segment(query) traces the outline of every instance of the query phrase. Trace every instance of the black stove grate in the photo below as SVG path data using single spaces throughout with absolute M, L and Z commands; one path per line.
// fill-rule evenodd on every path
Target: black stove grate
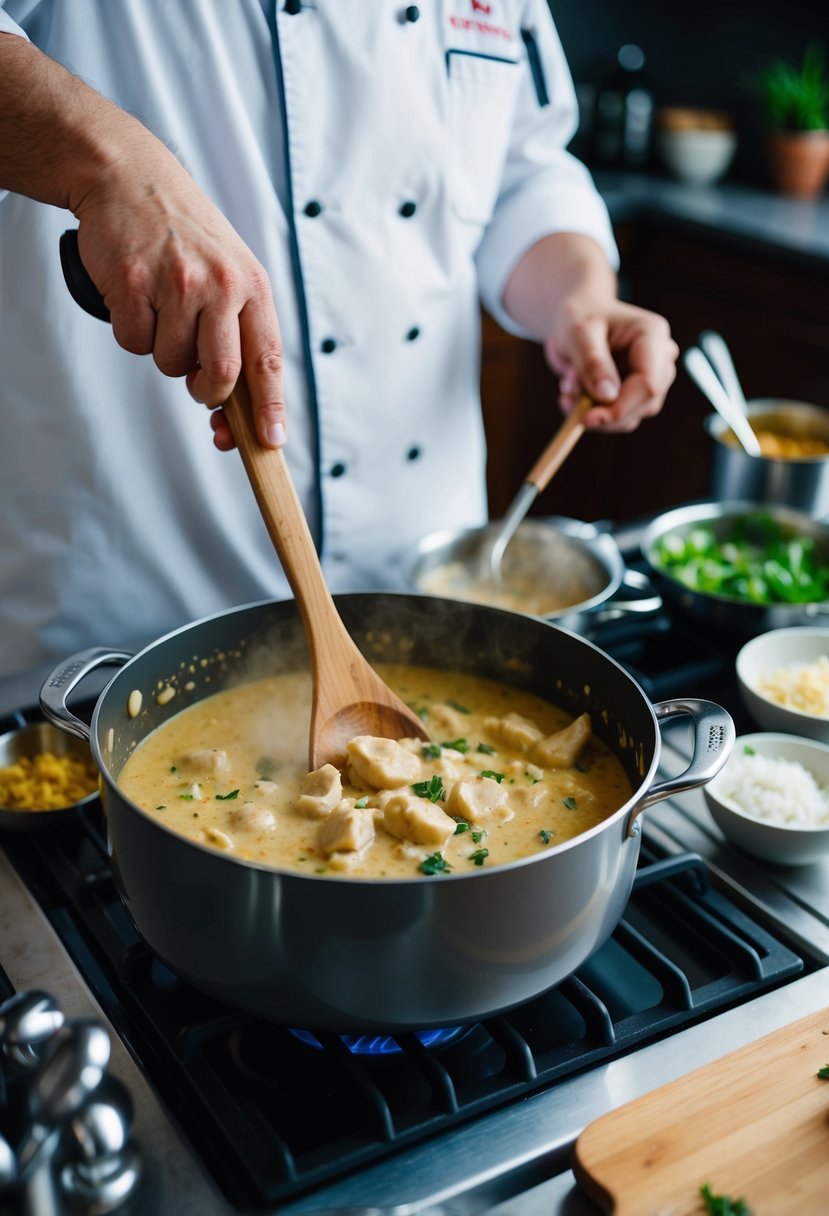
M 382 1054 L 354 1053 L 341 1037 L 319 1033 L 308 1043 L 291 1031 L 221 1005 L 176 978 L 143 943 L 116 892 L 109 869 L 100 808 L 91 807 L 61 833 L 9 839 L 7 853 L 44 910 L 111 1021 L 231 1203 L 248 1210 L 262 1209 L 328 1182 L 484 1112 L 495 1109 L 780 984 L 805 969 L 804 960 L 756 924 L 709 883 L 705 864 L 695 855 L 661 859 L 646 841 L 627 913 L 607 943 L 568 980 L 515 1011 L 464 1028 L 431 1047 L 414 1034 L 396 1035 Z

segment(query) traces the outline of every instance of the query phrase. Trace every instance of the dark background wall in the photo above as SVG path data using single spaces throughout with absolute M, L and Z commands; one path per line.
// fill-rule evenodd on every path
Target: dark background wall
M 799 63 L 809 42 L 817 42 L 829 59 L 829 0 L 597 0 L 548 0 L 576 82 L 583 101 L 584 127 L 589 126 L 591 89 L 598 88 L 614 68 L 619 47 L 630 42 L 642 47 L 656 104 L 707 107 L 728 110 L 735 116 L 740 141 L 731 177 L 748 181 L 766 181 L 763 104 L 750 82 L 757 71 L 775 57 L 787 57 Z M 589 161 L 589 146 L 583 128 L 573 149 Z

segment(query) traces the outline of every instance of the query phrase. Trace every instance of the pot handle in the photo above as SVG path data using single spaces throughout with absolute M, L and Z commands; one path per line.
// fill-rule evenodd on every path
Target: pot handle
M 663 609 L 663 601 L 653 582 L 646 573 L 626 568 L 617 591 L 602 604 L 590 612 L 590 623 L 613 621 L 630 613 L 652 616 Z M 632 598 L 625 598 L 625 592 Z
M 694 730 L 694 744 L 690 763 L 684 771 L 676 776 L 652 786 L 635 806 L 628 820 L 626 835 L 630 837 L 637 836 L 642 828 L 638 818 L 648 807 L 668 797 L 689 791 L 708 782 L 720 771 L 731 753 L 736 737 L 734 722 L 726 710 L 714 702 L 695 698 L 654 703 L 653 709 L 659 722 L 666 721 L 684 714 L 691 717 Z
M 91 734 L 91 726 L 71 712 L 66 703 L 68 697 L 81 681 L 98 668 L 109 665 L 122 666 L 134 656 L 132 652 L 102 647 L 97 647 L 80 652 L 64 661 L 47 676 L 42 685 L 39 697 L 40 708 L 48 721 L 53 725 L 88 742 Z

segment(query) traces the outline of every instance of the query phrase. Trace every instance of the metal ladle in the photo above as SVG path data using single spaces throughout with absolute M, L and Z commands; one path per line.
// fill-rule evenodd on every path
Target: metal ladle
M 584 394 L 557 431 L 528 474 L 493 536 L 487 541 L 479 559 L 481 571 L 486 571 L 494 586 L 498 589 L 502 584 L 502 562 L 506 548 L 538 495 L 545 489 L 584 432 L 583 420 L 593 405 L 593 400 Z
M 748 455 L 758 457 L 763 454 L 758 438 L 749 423 L 744 410 L 745 400 L 740 387 L 738 390 L 742 403 L 730 395 L 710 360 L 710 355 L 700 347 L 691 347 L 683 354 L 683 363 L 687 372 L 733 432 Z M 725 343 L 720 339 L 721 346 L 714 340 L 720 336 L 709 333 L 701 336 L 701 341 L 705 341 L 707 351 L 715 350 L 715 358 L 719 360 L 725 349 L 726 360 L 718 365 L 725 369 L 731 362 Z M 732 383 L 739 384 L 735 371 Z M 729 379 L 729 373 L 725 371 L 725 376 Z

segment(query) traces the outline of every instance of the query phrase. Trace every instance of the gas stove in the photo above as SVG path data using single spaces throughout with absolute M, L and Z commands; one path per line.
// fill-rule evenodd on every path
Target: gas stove
M 0 858 L 0 1000 L 35 989 L 50 993 L 69 1026 L 97 1025 L 110 1037 L 109 1081 L 130 1096 L 130 1162 L 140 1161 L 141 1181 L 126 1203 L 90 1204 L 58 1187 L 55 1214 L 111 1210 L 124 1216 L 389 1213 L 587 1214 L 597 1210 L 576 1189 L 569 1167 L 569 1148 L 584 1126 L 603 1112 L 829 1003 L 829 874 L 823 865 L 790 871 L 755 864 L 725 845 L 696 791 L 648 811 L 639 868 L 626 914 L 607 943 L 561 985 L 515 1011 L 469 1026 L 393 1036 L 346 1037 L 272 1025 L 206 998 L 170 973 L 139 937 L 112 884 L 100 807 L 85 808 L 61 833 L 5 837 Z M 646 621 L 626 617 L 598 626 L 593 640 L 630 670 L 652 700 L 701 695 L 724 705 L 747 731 L 732 674 L 738 640 L 710 637 L 692 623 L 671 620 L 663 610 Z M 684 769 L 691 746 L 683 725 L 664 727 L 661 769 L 668 775 Z M 40 716 L 30 703 L 0 718 L 0 731 Z M 20 1116 L 7 1107 L 5 1132 L 22 1136 Z M 9 1059 L 9 1103 L 24 1083 Z

